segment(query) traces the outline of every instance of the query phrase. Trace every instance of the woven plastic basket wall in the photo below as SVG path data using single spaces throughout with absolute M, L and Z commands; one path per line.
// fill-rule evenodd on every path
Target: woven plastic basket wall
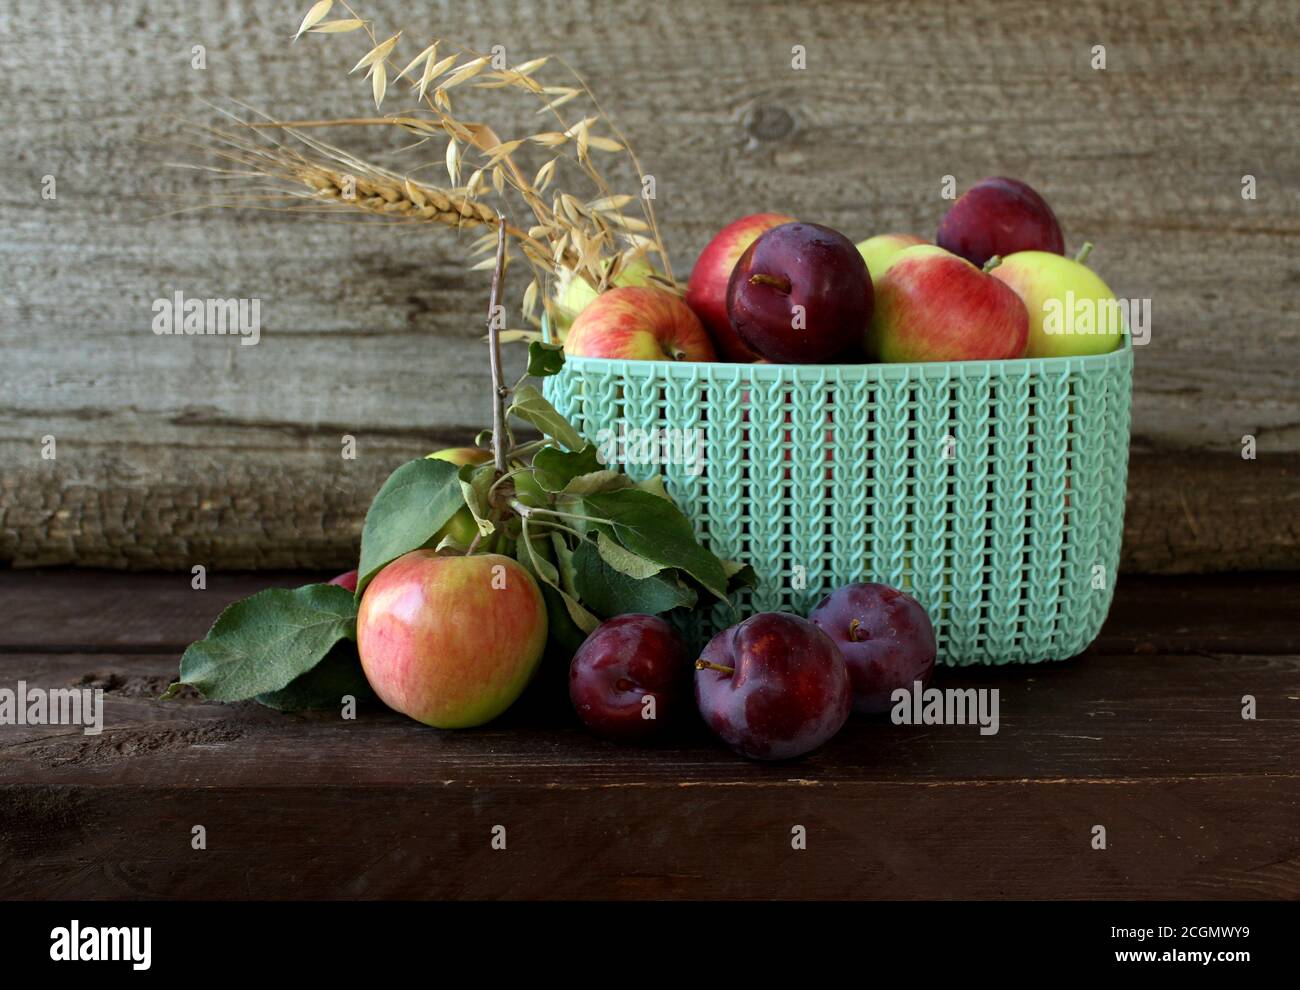
M 952 665 L 1032 662 L 1073 657 L 1096 638 L 1111 603 L 1121 542 L 1129 442 L 1132 353 L 1127 337 L 1122 348 L 1103 356 L 986 362 L 824 366 L 748 365 L 571 358 L 544 386 L 549 401 L 595 443 L 631 430 L 696 431 L 703 463 L 620 463 L 634 478 L 659 473 L 702 539 L 718 556 L 751 563 L 761 580 L 757 589 L 740 595 L 739 614 L 722 606 L 692 620 L 690 632 L 697 642 L 756 610 L 789 610 L 805 616 L 834 587 L 856 580 L 875 580 L 906 589 L 928 609 L 937 630 L 940 662 Z

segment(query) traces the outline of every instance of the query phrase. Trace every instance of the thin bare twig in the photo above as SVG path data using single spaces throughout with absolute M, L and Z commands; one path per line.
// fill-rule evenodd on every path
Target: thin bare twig
M 499 475 L 508 471 L 507 457 L 508 439 L 505 432 L 505 413 L 508 390 L 504 382 L 500 345 L 500 321 L 497 316 L 505 272 L 506 225 L 504 216 L 498 213 L 498 234 L 496 258 L 491 286 L 488 319 L 488 334 L 493 394 L 493 450 L 496 469 Z

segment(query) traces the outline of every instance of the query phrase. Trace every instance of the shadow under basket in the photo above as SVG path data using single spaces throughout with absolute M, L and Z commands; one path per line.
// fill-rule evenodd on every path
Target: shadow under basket
M 558 410 L 634 478 L 660 475 L 706 545 L 717 555 L 753 565 L 760 585 L 687 620 L 687 631 L 697 647 L 715 632 L 756 611 L 783 610 L 806 616 L 830 590 L 856 580 L 878 581 L 908 591 L 927 609 L 935 625 L 940 663 L 959 665 L 1066 660 L 1088 647 L 1104 623 L 1113 595 L 1122 534 L 1129 444 L 1132 350 L 1127 335 L 1119 349 L 1100 356 L 944 363 L 811 366 L 613 360 L 569 357 L 561 373 L 545 380 L 545 395 Z

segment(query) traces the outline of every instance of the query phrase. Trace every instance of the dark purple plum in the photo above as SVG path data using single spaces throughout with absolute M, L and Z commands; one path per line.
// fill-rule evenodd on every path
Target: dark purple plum
M 1064 254 L 1064 239 L 1058 220 L 1045 200 L 1029 186 L 1018 180 L 1002 177 L 990 177 L 977 183 L 955 202 L 942 219 L 936 238 L 937 245 L 981 267 L 993 256 L 1005 257 L 1019 251 L 1035 250 L 1059 254 Z
M 576 652 L 570 664 L 569 691 L 574 710 L 592 732 L 616 741 L 645 741 L 662 734 L 686 702 L 688 696 L 690 661 L 682 636 L 666 621 L 656 616 L 629 614 L 608 619 L 593 631 Z M 650 710 L 644 699 L 653 695 L 653 718 L 646 717 Z
M 850 240 L 832 228 L 794 221 L 772 228 L 758 237 L 742 254 L 732 271 L 727 289 L 727 310 L 733 329 L 746 346 L 772 362 L 801 364 L 827 362 L 847 353 L 863 351 L 873 308 L 873 287 L 864 259 Z
M 871 714 L 884 713 L 892 707 L 891 694 L 899 688 L 912 689 L 915 682 L 928 683 L 934 668 L 937 650 L 932 623 L 925 609 L 914 599 L 903 592 L 883 584 L 860 582 L 841 587 L 824 598 L 809 616 L 810 620 L 834 640 L 845 658 L 852 683 L 855 712 Z
M 832 639 L 807 620 L 787 613 L 762 612 L 714 636 L 696 663 L 695 690 L 699 710 L 709 728 L 736 752 L 753 759 L 776 760 L 801 756 L 826 742 L 843 726 L 851 710 L 851 688 L 846 662 Z

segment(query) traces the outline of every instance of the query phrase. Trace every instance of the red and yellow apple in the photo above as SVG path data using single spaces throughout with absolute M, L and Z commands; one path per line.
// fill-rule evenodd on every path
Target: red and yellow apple
M 866 263 L 873 285 L 882 277 L 886 268 L 906 248 L 928 243 L 923 239 L 915 235 L 894 233 L 878 235 L 859 242 L 856 246 Z
M 544 653 L 548 628 L 544 599 L 535 581 L 515 560 L 501 555 L 439 556 L 431 550 L 415 550 L 386 566 L 365 588 L 357 619 L 357 643 L 364 674 L 378 697 L 390 707 L 422 723 L 439 728 L 466 728 L 486 723 L 506 710 L 522 694 Z
M 327 583 L 343 587 L 349 591 L 355 593 L 358 581 L 358 569 L 353 569 L 336 576 Z
M 875 305 L 869 338 L 871 349 L 885 362 L 992 360 L 1022 357 L 1027 346 L 1029 318 L 1024 303 L 1008 286 L 963 259 L 935 245 L 921 245 L 904 249 L 892 262 L 875 288 Z
M 468 547 L 478 533 L 477 524 L 468 507 L 462 507 L 434 534 L 428 546 L 435 549 L 444 537 L 450 536 L 464 547 Z M 426 455 L 428 459 L 438 459 L 459 466 L 484 463 L 493 457 L 490 451 L 472 447 L 460 447 L 440 450 Z
M 567 269 L 561 269 L 555 295 L 554 314 L 561 333 L 569 328 L 576 317 L 598 296 L 597 289 L 586 280 Z M 608 288 L 651 285 L 650 277 L 657 273 L 652 265 L 642 257 L 629 262 L 610 282 Z
M 1052 253 L 1039 251 L 1022 251 L 1009 256 L 990 274 L 1014 290 L 1025 304 L 1029 318 L 1029 337 L 1026 357 L 1057 357 L 1107 353 L 1118 346 L 1124 332 L 1124 320 L 1114 294 L 1099 276 L 1081 262 Z
M 729 279 L 737 261 L 750 245 L 763 233 L 770 229 L 794 221 L 793 217 L 775 213 L 758 213 L 735 220 L 717 233 L 700 254 L 689 278 L 685 301 L 705 325 L 722 360 L 744 363 L 754 362 L 759 356 L 742 342 L 732 326 L 727 311 L 727 291 Z
M 630 286 L 607 290 L 591 302 L 576 319 L 563 339 L 566 356 L 634 360 L 712 361 L 716 359 L 711 341 L 699 319 L 686 303 L 668 291 L 659 288 Z

